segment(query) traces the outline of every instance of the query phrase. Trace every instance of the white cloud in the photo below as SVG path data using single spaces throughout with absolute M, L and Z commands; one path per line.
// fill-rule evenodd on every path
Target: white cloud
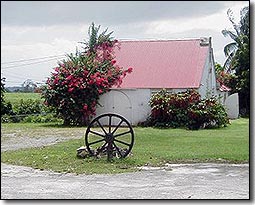
M 47 59 L 17 63 L 9 64 L 4 64 L 2 63 L 18 60 L 36 58 L 59 55 L 68 54 L 74 52 L 78 42 L 69 40 L 62 38 L 55 37 L 52 41 L 47 42 L 43 42 L 31 43 L 25 42 L 28 44 L 21 44 L 1 45 L 1 62 L 2 60 L 1 68 L 1 72 L 2 76 L 6 77 L 6 85 L 8 86 L 15 85 L 19 85 L 27 79 L 31 79 L 40 82 L 46 79 L 53 70 L 53 69 L 57 64 L 57 62 L 66 57 L 62 56 L 47 62 Z M 35 62 L 41 62 L 41 63 L 22 66 L 18 67 L 18 65 L 34 63 Z
M 190 30 L 201 29 L 207 29 L 222 32 L 220 31 L 226 28 L 232 28 L 231 22 L 228 20 L 226 10 L 223 10 L 223 11 L 213 14 L 207 16 L 190 18 L 191 19 L 173 19 L 156 21 L 152 21 L 148 26 L 146 33 L 156 35 L 154 34 L 159 34 L 162 36 L 177 33 L 186 32 Z M 239 13 L 240 9 L 240 4 L 239 4 L 232 7 L 231 8 L 236 15 Z M 238 18 L 238 22 L 239 20 L 239 16 L 237 16 Z M 249 4 L 244 4 L 247 5 Z

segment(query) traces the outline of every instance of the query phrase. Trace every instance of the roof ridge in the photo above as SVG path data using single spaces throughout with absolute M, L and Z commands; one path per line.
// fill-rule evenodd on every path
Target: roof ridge
M 126 39 L 121 39 L 118 41 L 125 42 L 158 42 L 173 41 L 198 41 L 202 40 L 200 39 L 205 37 L 201 37 L 200 37 L 200 38 L 184 39 L 132 39 L 124 40 Z

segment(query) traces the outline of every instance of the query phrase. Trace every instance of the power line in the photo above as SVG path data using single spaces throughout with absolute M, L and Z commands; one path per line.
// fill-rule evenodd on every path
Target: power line
M 36 64 L 40 63 L 47 62 L 58 59 L 56 58 L 52 59 L 51 59 L 40 61 L 35 62 L 31 63 L 22 64 L 18 65 L 14 65 L 3 67 L 1 68 L 3 69 L 12 68 L 24 66 Z
M 64 54 L 60 55 L 56 55 L 44 57 L 36 58 L 25 59 L 12 61 L 0 63 L 3 64 L 11 64 L 15 63 L 20 62 L 30 61 L 43 59 L 50 58 L 65 56 Z

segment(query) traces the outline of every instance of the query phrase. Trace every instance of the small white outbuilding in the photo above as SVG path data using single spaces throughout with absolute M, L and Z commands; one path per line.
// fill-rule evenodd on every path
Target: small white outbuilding
M 175 92 L 184 91 L 191 88 L 197 89 L 202 98 L 206 97 L 219 95 L 221 92 L 217 86 L 215 73 L 213 51 L 211 43 L 211 38 L 199 38 L 201 39 L 178 40 L 162 40 L 120 41 L 120 49 L 115 50 L 117 64 L 125 68 L 132 67 L 134 71 L 124 78 L 120 88 L 112 88 L 111 91 L 101 96 L 99 103 L 102 105 L 97 107 L 96 114 L 97 116 L 104 113 L 117 113 L 129 120 L 132 125 L 136 125 L 140 122 L 145 121 L 149 115 L 151 110 L 149 103 L 152 94 L 164 88 L 171 92 Z

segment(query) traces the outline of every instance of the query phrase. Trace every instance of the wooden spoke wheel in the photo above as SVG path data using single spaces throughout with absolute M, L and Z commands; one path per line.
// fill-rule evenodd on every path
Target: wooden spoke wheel
M 107 156 L 108 161 L 114 157 L 119 158 L 125 158 L 130 152 L 133 146 L 134 142 L 134 132 L 130 124 L 123 116 L 117 114 L 110 113 L 106 114 L 103 114 L 99 116 L 92 120 L 87 129 L 85 135 L 85 144 L 90 155 L 93 156 Z

